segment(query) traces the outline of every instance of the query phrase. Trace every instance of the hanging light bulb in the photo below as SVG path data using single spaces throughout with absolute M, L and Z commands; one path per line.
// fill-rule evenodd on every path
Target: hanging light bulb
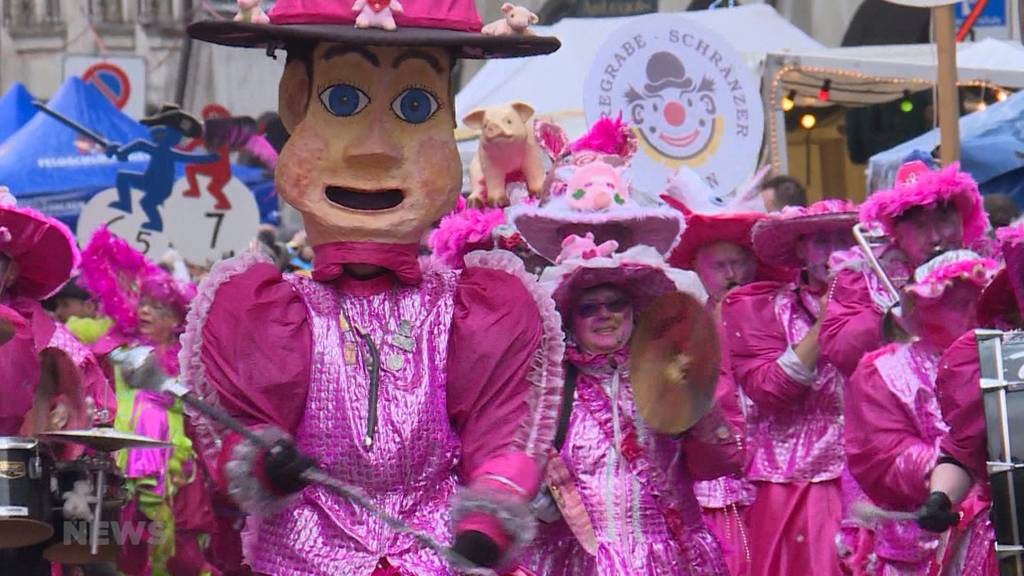
M 818 99 L 823 102 L 828 102 L 830 98 L 831 80 L 826 78 L 818 94 Z
M 816 118 L 814 114 L 810 113 L 806 113 L 800 118 L 800 122 L 801 126 L 805 129 L 810 130 L 814 128 L 816 124 Z
M 787 95 L 782 98 L 781 103 L 781 107 L 784 112 L 788 112 L 792 110 L 795 106 L 796 90 L 791 90 Z
M 900 103 L 900 110 L 905 113 L 909 113 L 913 111 L 914 107 L 913 101 L 911 99 L 909 90 L 904 90 L 903 98 Z
M 983 111 L 987 110 L 987 103 L 983 100 L 981 100 L 978 105 L 977 108 L 978 111 Z

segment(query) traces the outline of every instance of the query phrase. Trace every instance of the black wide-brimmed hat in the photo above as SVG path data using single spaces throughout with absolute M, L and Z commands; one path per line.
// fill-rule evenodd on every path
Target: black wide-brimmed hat
M 266 24 L 241 21 L 203 21 L 189 25 L 188 32 L 193 38 L 208 42 L 237 47 L 283 48 L 290 45 L 325 41 L 370 46 L 411 46 L 448 48 L 456 57 L 473 59 L 506 58 L 547 54 L 555 51 L 561 46 L 557 38 L 518 33 L 503 35 L 481 34 L 482 24 L 472 0 L 400 0 L 401 10 L 396 9 L 397 0 L 369 0 L 362 11 L 372 20 L 387 19 L 389 10 L 396 28 L 389 31 L 372 23 L 367 27 L 357 27 L 358 12 L 354 10 L 351 2 L 335 0 L 278 0 L 268 14 L 270 23 Z
M 203 131 L 201 122 L 195 117 L 173 104 L 163 104 L 157 113 L 151 115 L 140 119 L 140 123 L 147 126 L 168 126 L 173 128 L 188 138 L 196 138 L 202 135 Z

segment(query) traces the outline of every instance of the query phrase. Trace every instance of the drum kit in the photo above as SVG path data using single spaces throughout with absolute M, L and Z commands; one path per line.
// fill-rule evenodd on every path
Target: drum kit
M 115 520 L 127 501 L 123 477 L 117 470 L 112 454 L 118 450 L 136 448 L 169 448 L 171 444 L 143 436 L 121 432 L 108 428 L 45 432 L 33 438 L 0 437 L 0 550 L 46 544 L 43 555 L 48 561 L 61 564 L 92 564 L 115 561 L 119 545 L 100 542 L 100 534 L 106 532 L 101 523 Z M 53 444 L 73 444 L 87 448 L 86 454 L 74 460 L 58 461 L 54 458 Z

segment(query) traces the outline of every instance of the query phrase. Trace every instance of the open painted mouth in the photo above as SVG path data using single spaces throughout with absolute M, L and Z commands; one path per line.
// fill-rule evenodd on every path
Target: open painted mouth
M 700 128 L 694 130 L 689 134 L 679 137 L 671 137 L 664 133 L 659 135 L 659 139 L 668 144 L 680 148 L 684 148 L 694 143 L 700 135 Z
M 325 191 L 326 198 L 331 202 L 347 209 L 365 211 L 380 211 L 394 208 L 401 204 L 404 199 L 404 193 L 398 189 L 364 190 L 332 186 L 328 186 Z

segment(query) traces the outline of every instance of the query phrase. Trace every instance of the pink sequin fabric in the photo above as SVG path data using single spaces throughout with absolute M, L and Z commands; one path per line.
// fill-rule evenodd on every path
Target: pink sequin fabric
M 681 459 L 681 440 L 649 432 L 639 419 L 630 389 L 628 369 L 620 368 L 618 386 L 614 385 L 614 372 L 606 364 L 602 367 L 588 366 L 578 377 L 577 386 L 598 385 L 611 397 L 617 392 L 619 413 L 636 423 L 637 438 L 648 460 L 665 473 L 667 488 L 660 498 L 677 505 L 685 536 L 683 546 L 672 536 L 663 514 L 653 496 L 647 491 L 603 429 L 599 420 L 613 418 L 611 414 L 595 415 L 577 396 L 562 454 L 590 519 L 597 541 L 597 555 L 590 556 L 576 545 L 570 534 L 554 525 L 544 527 L 523 564 L 539 574 L 550 576 L 724 576 L 728 574 L 718 542 L 702 521 L 700 507 L 693 494 L 691 480 Z
M 297 276 L 286 277 L 309 308 L 315 343 L 305 415 L 296 433 L 297 446 L 306 453 L 317 454 L 319 463 L 340 480 L 361 487 L 382 509 L 443 541 L 449 540 L 448 507 L 457 487 L 455 468 L 460 456 L 458 438 L 450 425 L 446 406 L 445 367 L 456 277 L 455 273 L 425 276 L 423 285 L 359 298 L 344 298 L 335 288 Z M 294 506 L 261 522 L 254 568 L 258 573 L 308 575 L 371 574 L 383 556 L 393 565 L 416 575 L 435 576 L 452 574 L 439 557 L 356 506 L 322 488 L 309 487 Z M 363 444 L 367 429 L 368 386 L 367 351 L 356 330 L 357 326 L 367 331 L 380 350 L 379 422 L 372 447 Z M 410 333 L 417 344 L 411 351 L 403 348 L 402 331 Z

